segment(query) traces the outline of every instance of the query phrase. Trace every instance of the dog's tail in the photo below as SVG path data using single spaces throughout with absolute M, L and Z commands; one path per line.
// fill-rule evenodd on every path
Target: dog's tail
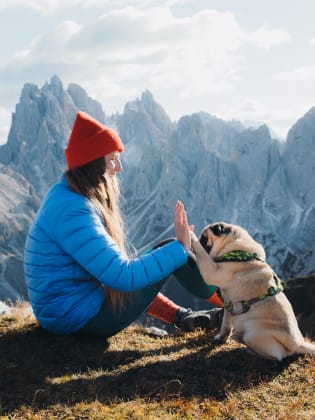
M 315 355 L 315 344 L 312 343 L 307 341 L 305 341 L 296 349 L 296 353 L 301 354 L 310 354 Z

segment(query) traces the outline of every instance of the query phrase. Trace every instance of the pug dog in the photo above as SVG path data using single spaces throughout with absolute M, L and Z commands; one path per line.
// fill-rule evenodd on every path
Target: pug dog
M 240 226 L 219 222 L 207 226 L 203 229 L 199 239 L 192 231 L 192 250 L 195 255 L 197 265 L 206 284 L 218 286 L 224 306 L 224 314 L 220 331 L 215 340 L 221 343 L 226 342 L 234 330 L 233 338 L 247 346 L 250 350 L 263 357 L 280 361 L 284 358 L 296 354 L 303 354 L 307 353 L 315 355 L 315 344 L 305 340 L 299 328 L 292 306 L 283 292 L 282 283 L 267 262 L 263 246 L 254 240 L 245 229 Z

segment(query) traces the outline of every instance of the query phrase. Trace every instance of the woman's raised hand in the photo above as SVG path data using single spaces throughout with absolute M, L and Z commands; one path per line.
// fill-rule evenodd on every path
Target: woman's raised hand
M 190 232 L 194 230 L 194 226 L 193 225 L 189 226 L 188 223 L 187 215 L 183 204 L 181 201 L 177 201 L 175 208 L 174 222 L 175 232 L 177 240 L 181 242 L 187 251 L 189 251 L 191 247 L 191 234 Z

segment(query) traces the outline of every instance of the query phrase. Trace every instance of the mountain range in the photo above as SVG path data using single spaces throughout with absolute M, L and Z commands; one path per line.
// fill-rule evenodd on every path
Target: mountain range
M 198 234 L 206 224 L 221 220 L 243 226 L 253 237 L 264 245 L 269 263 L 283 279 L 315 272 L 315 191 L 313 184 L 315 173 L 315 107 L 311 109 L 291 127 L 284 143 L 272 137 L 266 124 L 256 128 L 245 128 L 240 122 L 223 120 L 204 112 L 184 116 L 173 122 L 149 91 L 143 92 L 140 97 L 127 103 L 122 114 L 107 115 L 99 101 L 91 98 L 83 88 L 71 83 L 66 90 L 58 76 L 54 76 L 42 88 L 27 82 L 23 87 L 19 101 L 12 116 L 12 122 L 7 142 L 0 149 L 0 300 L 14 300 L 27 298 L 22 266 L 24 241 L 30 224 L 47 190 L 59 177 L 66 168 L 64 151 L 77 110 L 83 110 L 105 124 L 116 129 L 125 143 L 125 150 L 121 157 L 124 169 L 121 178 L 123 208 L 129 241 L 137 252 L 141 252 L 167 237 L 174 236 L 173 217 L 175 204 L 178 198 L 184 202 L 190 222 Z

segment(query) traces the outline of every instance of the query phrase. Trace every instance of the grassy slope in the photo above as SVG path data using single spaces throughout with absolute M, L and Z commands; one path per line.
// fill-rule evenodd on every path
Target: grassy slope
M 82 338 L 53 336 L 40 329 L 32 317 L 25 314 L 24 308 L 17 308 L 10 317 L 2 318 L 0 324 L 0 418 L 21 419 L 186 419 L 313 419 L 315 411 L 315 360 L 310 356 L 292 357 L 280 363 L 264 360 L 249 354 L 244 347 L 234 342 L 215 348 L 211 342 L 211 335 L 201 331 L 171 334 L 162 338 L 149 336 L 141 327 L 134 326 L 111 338 L 107 343 L 102 339 L 87 340 Z

